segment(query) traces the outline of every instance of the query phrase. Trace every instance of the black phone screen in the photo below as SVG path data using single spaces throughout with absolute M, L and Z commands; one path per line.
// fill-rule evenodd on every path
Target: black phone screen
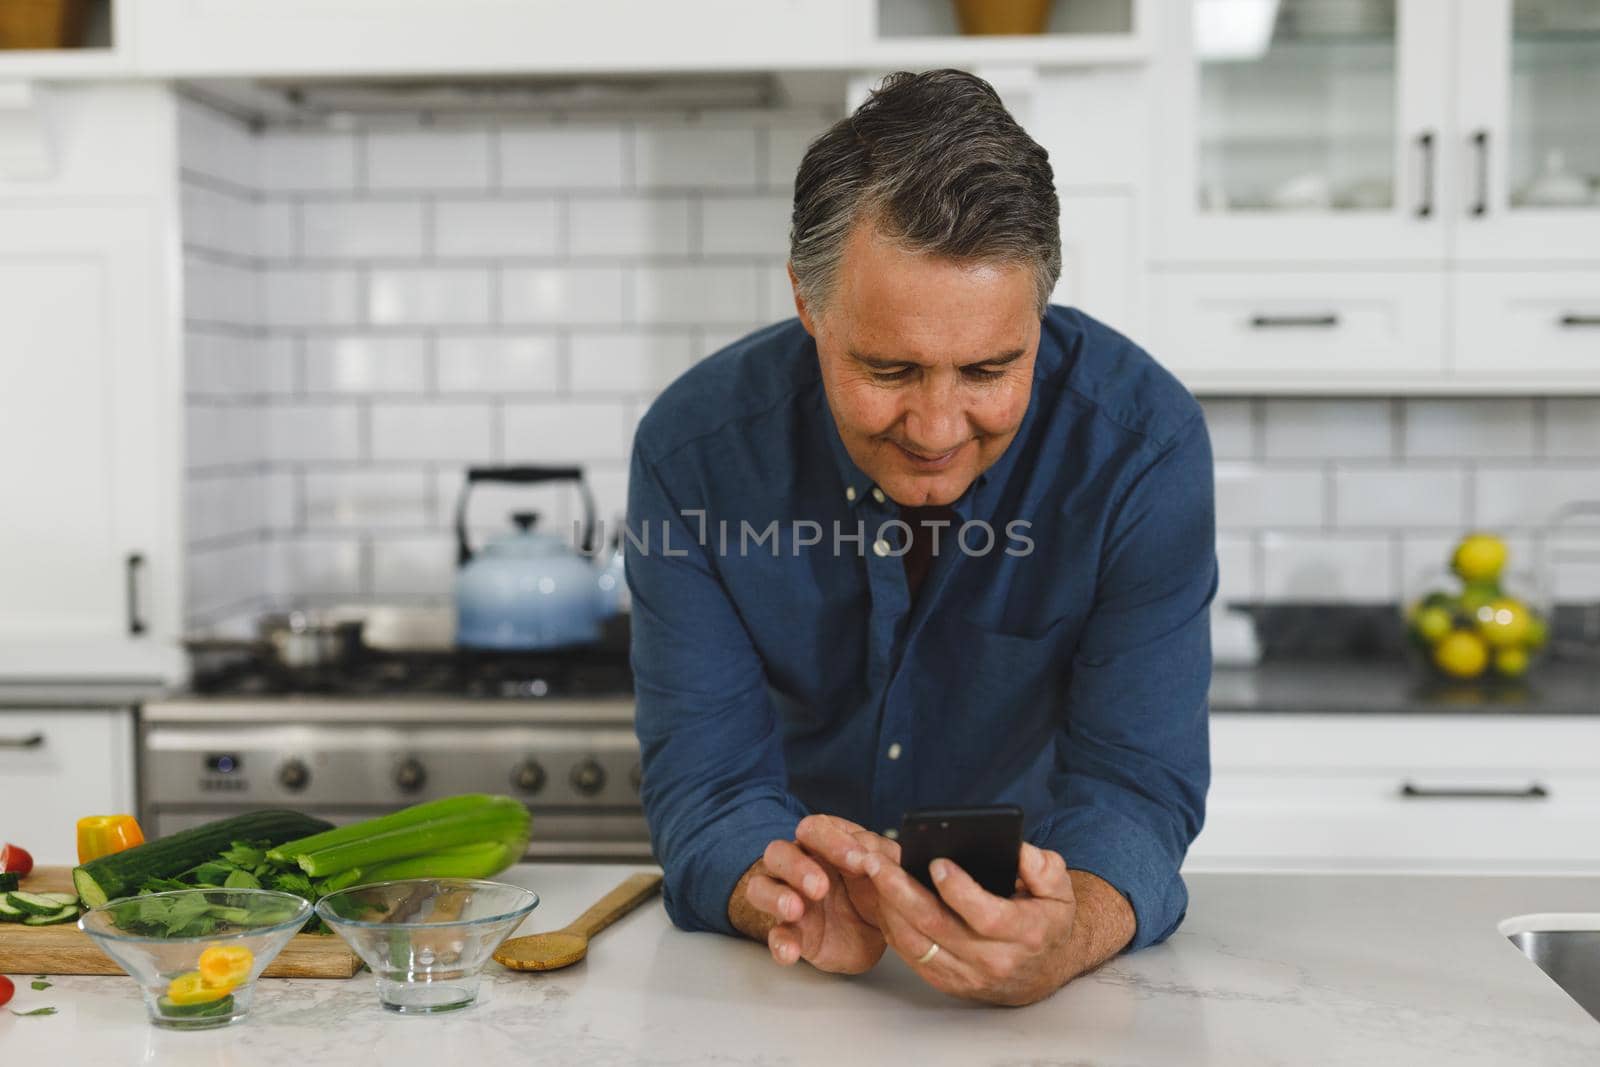
M 935 891 L 929 870 L 930 861 L 941 857 L 953 861 L 989 893 L 1008 899 L 1014 895 L 1023 825 L 1023 810 L 1015 805 L 917 808 L 904 814 L 900 832 L 901 866 L 931 891 Z

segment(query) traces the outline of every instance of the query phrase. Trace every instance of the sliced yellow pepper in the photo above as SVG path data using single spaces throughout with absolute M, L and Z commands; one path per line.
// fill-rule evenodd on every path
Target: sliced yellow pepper
M 167 996 L 174 1005 L 188 1006 L 201 1004 L 219 1000 L 230 993 L 233 987 L 214 987 L 206 985 L 200 971 L 195 971 L 183 974 L 172 980 L 168 987 Z
M 214 945 L 207 948 L 201 953 L 198 963 L 199 973 L 208 988 L 231 989 L 247 980 L 253 963 L 253 954 L 249 948 L 243 945 Z
M 120 852 L 144 843 L 144 836 L 134 816 L 124 815 L 87 816 L 77 820 L 77 852 L 80 865 L 98 858 Z

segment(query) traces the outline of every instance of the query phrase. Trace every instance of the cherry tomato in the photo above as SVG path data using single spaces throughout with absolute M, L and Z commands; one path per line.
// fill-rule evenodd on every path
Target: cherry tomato
M 10 978 L 0 975 L 0 1006 L 3 1006 L 11 1000 L 14 993 L 14 984 Z
M 27 851 L 18 846 L 11 844 L 4 844 L 0 849 L 0 872 L 14 872 L 21 876 L 26 876 L 32 871 L 34 864 L 33 858 Z

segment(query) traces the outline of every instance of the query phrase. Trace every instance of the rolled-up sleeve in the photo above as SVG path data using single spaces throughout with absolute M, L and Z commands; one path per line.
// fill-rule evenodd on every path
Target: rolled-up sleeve
M 726 914 L 729 898 L 739 879 L 773 839 L 791 838 L 806 810 L 788 790 L 779 726 L 758 654 L 697 533 L 701 526 L 690 504 L 680 505 L 636 444 L 630 474 L 625 566 L 632 599 L 632 661 L 635 678 L 636 726 L 642 752 L 642 799 L 656 855 L 664 870 L 664 901 L 670 917 L 680 928 L 735 933 Z
M 1075 653 L 1050 785 L 1056 808 L 1031 835 L 1035 844 L 1061 852 L 1069 867 L 1100 876 L 1130 900 L 1138 925 L 1130 950 L 1158 942 L 1173 934 L 1184 917 L 1188 898 L 1179 870 L 1188 847 L 1201 828 L 1210 776 L 1207 697 L 1211 673 L 1209 608 L 1217 585 L 1212 458 L 1203 420 L 1197 415 L 1131 482 L 1112 518 L 1094 604 Z

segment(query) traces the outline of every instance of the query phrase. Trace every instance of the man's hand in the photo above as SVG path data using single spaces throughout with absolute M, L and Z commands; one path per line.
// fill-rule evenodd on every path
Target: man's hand
M 1075 976 L 1107 959 L 1132 939 L 1132 910 L 1115 890 L 1086 872 L 1069 872 L 1061 856 L 1024 843 L 1019 860 L 1020 888 L 1026 892 L 1008 900 L 987 893 L 965 872 L 949 860 L 936 860 L 930 870 L 939 893 L 936 898 L 900 867 L 874 852 L 856 858 L 878 892 L 880 925 L 890 946 L 933 987 L 960 997 L 1007 1005 L 1023 1005 L 1045 998 Z M 1108 916 L 1098 924 L 1081 922 L 1077 886 L 1087 887 L 1096 897 L 1096 913 Z
M 820 970 L 838 973 L 860 974 L 875 965 L 885 950 L 885 939 L 878 926 L 876 889 L 862 872 L 842 873 L 838 865 L 802 847 L 805 837 L 821 830 L 852 842 L 853 850 L 877 851 L 884 844 L 891 860 L 898 860 L 898 848 L 849 821 L 828 816 L 810 816 L 800 824 L 801 842 L 773 841 L 761 859 L 744 874 L 729 900 L 729 919 L 737 929 L 756 940 L 765 940 L 776 962 L 790 966 L 803 958 Z

